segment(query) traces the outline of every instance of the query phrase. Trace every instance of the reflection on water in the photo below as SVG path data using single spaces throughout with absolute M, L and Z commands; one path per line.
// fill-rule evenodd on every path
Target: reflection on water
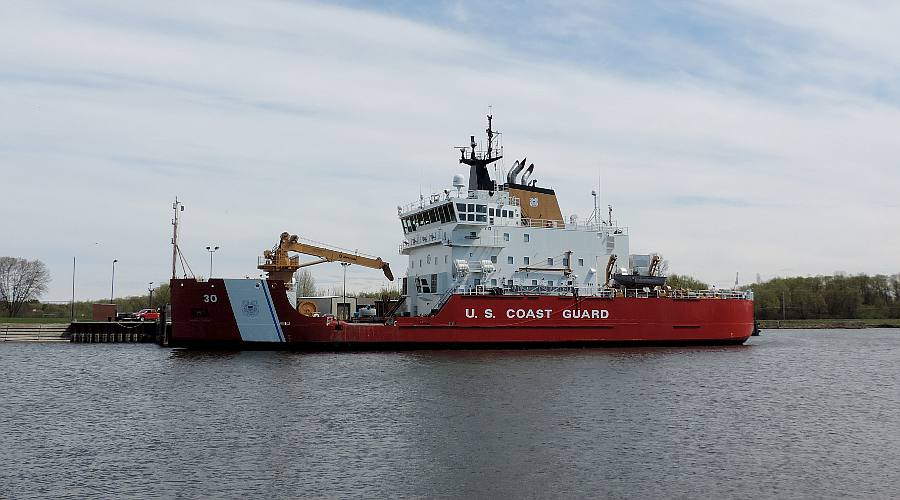
M 501 497 L 596 496 L 631 497 L 895 497 L 900 495 L 900 390 L 900 330 L 833 331 L 768 331 L 745 346 L 670 348 L 421 351 L 361 353 L 241 352 L 171 350 L 145 345 L 84 345 L 0 344 L 0 415 L 4 415 L 0 444 L 6 456 L 0 467 L 0 497 L 172 496 L 205 497 L 266 496 L 393 497 L 402 496 Z

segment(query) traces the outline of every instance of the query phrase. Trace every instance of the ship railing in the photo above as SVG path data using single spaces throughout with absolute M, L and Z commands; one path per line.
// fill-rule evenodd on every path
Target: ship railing
M 678 289 L 674 290 L 659 290 L 660 296 L 666 296 L 678 299 L 708 299 L 712 298 L 723 299 L 736 299 L 753 300 L 753 294 L 752 290 L 739 290 L 723 289 L 701 290 L 685 290 Z
M 595 287 L 582 287 L 567 285 L 552 286 L 546 285 L 512 285 L 494 286 L 479 284 L 480 285 L 456 287 L 453 293 L 463 295 L 551 295 L 555 296 L 568 295 L 597 296 L 607 298 L 612 298 L 615 294 L 615 290 L 609 289 L 601 289 L 599 290 Z
M 628 234 L 628 228 L 623 226 L 589 223 L 567 223 L 561 220 L 530 218 L 522 218 L 521 220 L 513 219 L 495 219 L 494 226 L 526 227 L 563 230 L 593 232 L 604 232 L 614 234 Z
M 477 200 L 485 198 L 478 191 L 474 190 L 465 191 L 465 197 L 458 196 L 454 193 L 437 193 L 426 196 L 422 196 L 418 199 L 404 204 L 398 205 L 398 215 L 401 215 L 413 212 L 456 199 Z M 509 197 L 507 205 L 516 206 L 521 206 L 520 198 L 516 197 Z M 499 192 L 504 189 L 498 189 Z
M 398 214 L 403 214 L 428 207 L 448 201 L 450 198 L 449 194 L 441 193 L 437 193 L 427 196 L 422 196 L 417 200 L 404 204 L 398 205 Z
M 605 288 L 593 286 L 580 286 L 562 285 L 558 286 L 538 285 L 513 285 L 493 286 L 480 284 L 473 286 L 455 286 L 450 288 L 451 294 L 468 295 L 546 295 L 561 296 L 568 295 L 586 297 L 613 298 L 617 296 L 632 298 L 668 298 L 684 300 L 719 299 L 753 300 L 753 292 L 749 290 L 694 290 L 680 289 L 674 290 L 645 288 L 641 289 L 623 289 Z
M 399 248 L 399 253 L 405 253 L 403 251 L 411 248 L 433 244 L 444 244 L 449 241 L 449 237 L 444 229 L 437 229 L 430 232 L 412 235 L 412 233 L 409 234 L 407 239 L 400 243 Z

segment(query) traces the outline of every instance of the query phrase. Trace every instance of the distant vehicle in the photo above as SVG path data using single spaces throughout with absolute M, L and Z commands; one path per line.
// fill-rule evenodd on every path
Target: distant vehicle
M 116 314 L 116 320 L 119 321 L 134 321 L 138 319 L 134 313 L 121 312 Z
M 154 321 L 158 320 L 159 316 L 158 312 L 152 309 L 142 309 L 134 314 L 135 318 L 141 321 Z

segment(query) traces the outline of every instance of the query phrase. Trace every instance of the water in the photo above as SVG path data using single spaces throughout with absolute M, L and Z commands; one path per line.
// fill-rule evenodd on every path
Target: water
M 769 331 L 740 347 L 481 351 L 426 351 L 391 353 L 185 352 L 146 345 L 0 344 L 0 498 L 165 497 L 545 497 L 874 498 L 900 495 L 900 330 L 865 330 Z

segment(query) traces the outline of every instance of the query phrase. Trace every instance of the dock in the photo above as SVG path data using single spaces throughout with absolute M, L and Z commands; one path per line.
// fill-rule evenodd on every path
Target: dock
M 166 339 L 171 325 L 167 323 L 147 322 L 92 322 L 52 323 L 0 323 L 0 342 L 60 342 L 83 343 L 161 343 L 159 338 Z
M 43 323 L 33 324 L 3 323 L 0 326 L 0 341 L 39 342 L 71 342 L 68 334 L 69 324 L 59 324 L 55 323 L 47 324 Z

